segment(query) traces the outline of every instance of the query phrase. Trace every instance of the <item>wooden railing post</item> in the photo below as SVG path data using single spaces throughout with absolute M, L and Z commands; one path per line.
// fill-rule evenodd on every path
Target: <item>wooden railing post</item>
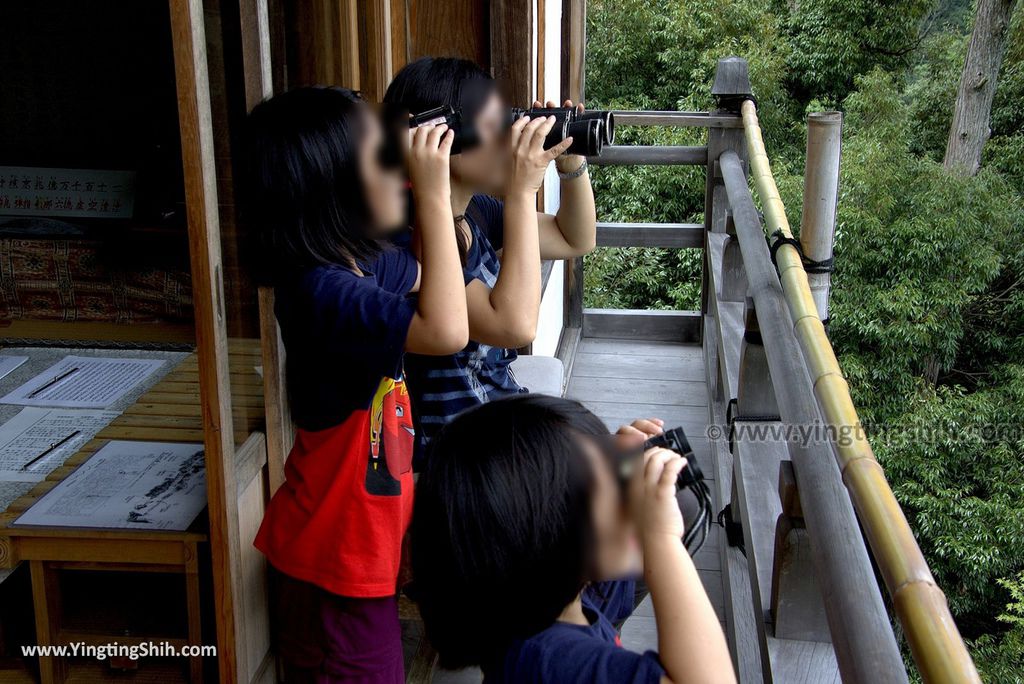
M 759 327 L 753 299 L 746 296 L 745 303 L 743 340 L 741 346 L 736 409 L 732 418 L 756 416 L 766 419 L 778 420 L 778 406 Z
M 746 153 L 743 132 L 735 128 L 709 127 L 707 146 L 707 169 L 704 225 L 707 232 L 726 232 L 729 222 L 729 210 L 720 171 L 717 166 L 717 160 L 724 151 L 733 150 L 744 159 Z M 746 60 L 738 57 L 729 57 L 718 60 L 712 92 L 717 105 L 710 115 L 738 114 L 743 100 L 752 96 Z M 708 310 L 709 261 L 705 250 L 701 311 L 706 314 Z M 735 269 L 737 245 L 726 246 L 725 262 Z M 743 301 L 732 294 L 723 292 L 723 297 L 736 301 Z M 723 283 L 729 282 L 729 278 L 724 278 Z
M 792 461 L 786 460 L 779 464 L 779 495 L 783 511 L 777 519 L 771 586 L 771 612 L 775 638 L 830 643 L 831 639 L 820 587 L 814 567 L 810 538 L 805 525 Z

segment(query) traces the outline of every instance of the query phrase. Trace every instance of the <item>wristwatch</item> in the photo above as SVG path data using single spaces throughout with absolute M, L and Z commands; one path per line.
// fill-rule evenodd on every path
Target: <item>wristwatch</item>
M 563 180 L 571 180 L 579 177 L 587 170 L 588 164 L 587 160 L 585 157 L 579 167 L 573 171 L 567 172 L 557 171 L 558 177 Z

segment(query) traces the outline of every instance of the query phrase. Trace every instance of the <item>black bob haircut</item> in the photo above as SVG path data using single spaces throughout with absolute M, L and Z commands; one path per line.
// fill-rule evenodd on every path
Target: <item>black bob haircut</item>
M 552 624 L 593 575 L 593 539 L 591 515 L 592 466 L 584 451 L 583 438 L 592 438 L 599 444 L 607 441 L 609 432 L 599 419 L 577 402 L 539 394 L 522 394 L 481 405 L 459 415 L 439 433 L 417 485 L 411 534 L 413 584 L 410 592 L 419 605 L 428 637 L 438 652 L 441 666 L 455 668 L 493 663 L 514 639 L 529 637 Z
M 257 233 L 257 279 L 273 285 L 293 272 L 320 265 L 343 264 L 369 259 L 382 249 L 381 243 L 369 236 L 370 220 L 359 169 L 359 143 L 366 129 L 369 109 L 356 92 L 338 87 L 300 87 L 274 96 L 254 107 L 247 119 L 243 208 L 247 220 Z
M 490 74 L 470 60 L 451 57 L 423 57 L 408 64 L 399 71 L 387 89 L 383 99 L 384 105 L 401 107 L 411 113 L 416 114 L 445 105 L 461 110 L 465 120 L 472 121 L 497 87 Z

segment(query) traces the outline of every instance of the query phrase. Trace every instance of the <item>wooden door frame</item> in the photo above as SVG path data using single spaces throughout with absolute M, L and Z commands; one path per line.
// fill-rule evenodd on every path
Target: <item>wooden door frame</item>
M 536 96 L 537 88 L 534 79 L 535 54 L 534 43 L 534 24 L 536 20 L 533 0 L 492 0 L 490 4 L 490 47 L 491 71 L 508 102 L 513 106 L 528 107 Z
M 235 456 L 220 234 L 204 15 L 202 0 L 169 0 L 180 130 L 193 291 L 197 354 L 200 380 L 200 404 L 204 426 L 204 443 L 219 673 L 221 682 L 239 682 L 239 650 L 246 643 L 237 560 L 240 556 L 239 522 L 234 464 Z

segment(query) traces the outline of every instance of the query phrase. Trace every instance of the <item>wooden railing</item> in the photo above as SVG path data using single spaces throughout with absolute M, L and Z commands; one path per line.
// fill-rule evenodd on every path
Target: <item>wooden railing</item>
M 791 244 L 780 244 L 777 255 L 783 276 L 780 281 L 748 183 L 747 172 L 753 166 L 770 231 L 792 238 L 764 152 L 744 59 L 721 59 L 712 91 L 719 104 L 714 112 L 616 112 L 618 125 L 698 126 L 709 128 L 707 145 L 655 147 L 611 146 L 592 165 L 651 164 L 704 165 L 707 170 L 704 223 L 599 223 L 598 245 L 705 249 L 701 312 L 679 312 L 675 321 L 662 312 L 634 312 L 614 318 L 623 330 L 702 342 L 708 376 L 710 441 L 717 460 L 719 489 L 740 529 L 742 546 L 721 545 L 730 644 L 741 681 L 785 681 L 904 682 L 909 681 L 872 562 L 878 565 L 920 673 L 926 682 L 977 682 L 978 675 L 906 521 L 866 441 L 807 284 L 800 255 Z M 572 353 L 582 330 L 605 313 L 582 310 L 582 260 L 567 270 L 566 329 L 560 351 Z M 852 433 L 858 435 L 851 446 L 835 437 Z

